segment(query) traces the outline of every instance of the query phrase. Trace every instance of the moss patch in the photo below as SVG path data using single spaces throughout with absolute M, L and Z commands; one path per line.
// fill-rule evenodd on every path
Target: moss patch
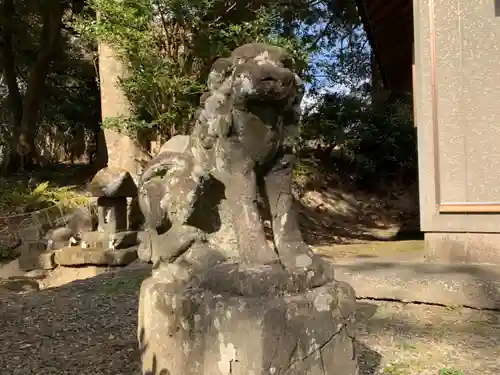
M 424 240 L 415 240 L 413 241 L 386 241 L 354 244 L 322 246 L 313 247 L 313 250 L 318 254 L 330 258 L 371 258 L 397 256 L 417 256 L 424 253 Z

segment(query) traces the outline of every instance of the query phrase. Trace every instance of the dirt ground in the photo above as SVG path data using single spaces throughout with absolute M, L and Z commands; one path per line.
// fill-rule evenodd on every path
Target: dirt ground
M 149 272 L 148 266 L 135 266 L 117 272 L 103 274 L 91 279 L 74 282 L 58 288 L 20 294 L 9 292 L 0 292 L 0 375 L 75 375 L 139 375 L 139 358 L 136 339 L 137 301 L 140 283 Z M 358 335 L 362 375 L 386 374 L 393 375 L 437 375 L 440 369 L 450 369 L 446 375 L 500 374 L 500 313 L 467 309 L 449 309 L 445 307 L 359 300 L 358 312 Z

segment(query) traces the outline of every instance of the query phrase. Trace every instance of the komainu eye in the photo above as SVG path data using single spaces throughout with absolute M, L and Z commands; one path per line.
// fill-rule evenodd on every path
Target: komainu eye
M 289 57 L 288 58 L 284 58 L 282 61 L 283 67 L 292 70 L 294 70 L 295 66 L 295 60 L 293 58 Z

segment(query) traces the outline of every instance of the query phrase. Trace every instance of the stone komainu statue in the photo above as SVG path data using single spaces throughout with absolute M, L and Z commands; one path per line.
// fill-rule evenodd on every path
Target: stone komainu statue
M 236 248 L 230 257 L 249 263 L 268 264 L 280 262 L 287 268 L 310 268 L 316 270 L 315 283 L 328 277 L 322 263 L 318 262 L 302 239 L 292 208 L 292 172 L 294 164 L 294 155 L 286 146 L 287 135 L 296 130 L 304 88 L 303 82 L 295 72 L 295 61 L 283 48 L 253 42 L 237 48 L 229 58 L 221 58 L 214 63 L 208 78 L 208 92 L 202 96 L 202 107 L 191 135 L 174 137 L 162 146 L 159 153 L 146 167 L 139 181 L 139 203 L 145 216 L 148 233 L 140 252 L 144 260 L 175 262 L 194 242 L 204 240 L 206 235 L 217 231 L 216 220 L 208 215 L 207 202 L 219 196 L 226 201 L 228 209 L 223 214 L 218 201 L 214 204 L 222 221 L 228 221 L 233 230 Z M 262 220 L 270 216 L 273 235 L 273 247 L 266 239 Z
M 152 275 L 142 283 L 139 301 L 138 337 L 143 374 L 189 374 L 193 375 L 262 374 L 359 375 L 353 326 L 356 302 L 354 290 L 347 284 L 334 280 L 330 266 L 313 254 L 302 239 L 292 208 L 291 186 L 294 157 L 285 145 L 286 133 L 297 125 L 303 84 L 294 71 L 294 61 L 282 48 L 260 44 L 249 44 L 236 49 L 229 58 L 216 61 L 208 79 L 209 92 L 203 97 L 203 106 L 191 136 L 175 136 L 164 145 L 142 174 L 139 184 L 140 205 L 147 221 L 139 252 L 140 258 L 154 263 Z M 272 241 L 267 240 L 263 220 L 266 216 L 272 225 Z

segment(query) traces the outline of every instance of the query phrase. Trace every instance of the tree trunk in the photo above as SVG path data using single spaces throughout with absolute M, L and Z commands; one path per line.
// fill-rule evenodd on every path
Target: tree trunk
M 15 56 L 13 48 L 13 39 L 14 5 L 13 0 L 4 0 L 2 11 L 4 15 L 4 23 L 2 26 L 2 31 L 3 39 L 1 45 L 1 50 L 2 54 L 1 59 L 3 71 L 8 89 L 9 97 L 9 102 L 15 126 L 16 125 L 20 124 L 22 116 L 22 99 L 17 82 L 17 74 L 15 68 Z
M 12 152 L 16 152 L 23 110 L 23 103 L 22 98 L 17 81 L 17 75 L 15 67 L 15 55 L 13 47 L 13 29 L 15 10 L 13 0 L 4 0 L 3 5 L 0 9 L 4 15 L 3 22 L 0 27 L 2 38 L 0 42 L 0 60 L 1 68 L 8 90 L 8 97 L 12 119 L 10 134 L 6 134 L 3 141 L 10 144 L 11 148 L 6 154 L 0 169 L 4 169 L 9 166 L 10 162 L 14 156 Z
M 47 7 L 43 14 L 43 23 L 40 40 L 40 50 L 34 65 L 30 72 L 28 77 L 26 93 L 25 92 L 22 117 L 20 127 L 20 138 L 21 154 L 24 158 L 28 156 L 36 157 L 35 138 L 37 131 L 37 126 L 46 78 L 53 60 L 60 45 L 62 18 L 65 8 L 64 2 L 58 1 L 53 5 Z
M 130 118 L 132 114 L 131 106 L 123 91 L 120 84 L 120 80 L 126 76 L 127 70 L 123 63 L 119 60 L 112 48 L 108 45 L 101 42 L 99 45 L 99 69 L 101 101 L 101 109 L 102 119 L 111 118 Z M 111 129 L 105 127 L 104 132 L 107 156 L 107 166 L 121 168 L 128 171 L 135 179 L 141 171 L 141 162 L 151 159 L 149 156 L 142 148 L 139 143 L 124 133 Z

